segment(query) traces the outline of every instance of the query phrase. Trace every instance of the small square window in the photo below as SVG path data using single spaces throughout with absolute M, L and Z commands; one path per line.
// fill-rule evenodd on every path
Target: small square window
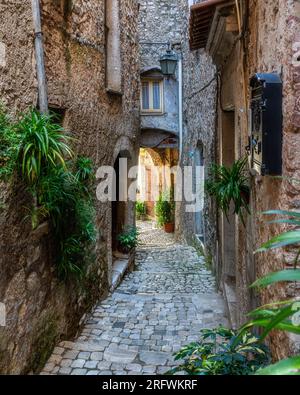
M 143 80 L 142 82 L 141 103 L 142 113 L 156 113 L 160 114 L 163 113 L 163 80 Z

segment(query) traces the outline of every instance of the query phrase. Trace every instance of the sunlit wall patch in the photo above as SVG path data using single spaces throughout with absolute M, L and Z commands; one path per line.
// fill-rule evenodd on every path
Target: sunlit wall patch
M 4 303 L 0 303 L 0 327 L 5 327 L 6 325 L 6 307 Z
M 4 68 L 5 66 L 6 68 L 6 45 L 2 42 L 0 42 L 0 67 Z

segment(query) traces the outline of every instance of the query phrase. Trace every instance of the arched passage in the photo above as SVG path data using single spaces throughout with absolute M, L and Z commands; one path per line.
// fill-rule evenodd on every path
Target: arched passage
M 179 156 L 178 147 L 178 137 L 174 134 L 164 130 L 155 129 L 142 130 L 141 141 L 141 145 L 139 159 L 139 171 L 138 190 L 139 188 L 138 200 L 145 202 L 147 209 L 147 213 L 153 220 L 155 217 L 155 205 L 161 193 L 175 191 L 175 186 L 176 180 L 172 169 L 178 165 Z
M 162 192 L 164 180 L 163 173 L 164 159 L 160 152 L 158 152 L 154 149 L 148 148 L 143 148 L 140 150 L 139 161 L 138 193 L 137 198 L 138 202 L 139 201 L 145 202 L 146 205 L 147 215 L 154 219 L 155 215 L 155 201 L 158 197 L 157 195 Z

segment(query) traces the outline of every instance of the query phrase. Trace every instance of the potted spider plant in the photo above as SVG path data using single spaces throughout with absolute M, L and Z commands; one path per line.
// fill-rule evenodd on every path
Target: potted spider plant
M 244 216 L 245 211 L 250 214 L 250 210 L 249 206 L 250 198 L 249 177 L 246 170 L 247 158 L 243 158 L 233 163 L 232 168 L 221 165 L 213 164 L 211 168 L 211 179 L 206 182 L 206 190 L 210 196 L 212 196 L 216 201 L 217 205 L 225 215 L 228 220 L 229 218 L 229 213 L 232 202 L 234 205 L 234 213 L 238 215 L 241 219 L 243 224 L 245 225 Z

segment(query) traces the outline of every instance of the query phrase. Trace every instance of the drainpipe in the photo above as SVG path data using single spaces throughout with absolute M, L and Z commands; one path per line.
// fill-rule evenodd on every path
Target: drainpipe
M 43 40 L 41 22 L 41 18 L 40 5 L 39 0 L 32 0 L 32 10 L 33 20 L 35 35 L 35 48 L 36 66 L 38 85 L 38 90 L 39 108 L 41 113 L 48 113 L 48 107 L 47 84 L 45 69 L 44 56 Z
M 178 69 L 179 97 L 178 101 L 179 107 L 179 156 L 181 159 L 182 154 L 183 144 L 183 74 L 182 59 L 182 55 L 180 55 L 178 62 Z

